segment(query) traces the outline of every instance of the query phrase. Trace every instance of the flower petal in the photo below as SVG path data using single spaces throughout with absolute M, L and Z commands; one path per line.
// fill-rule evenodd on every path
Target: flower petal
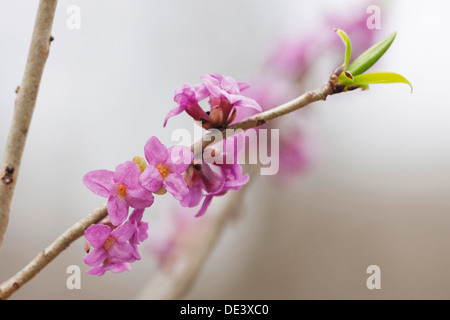
M 239 177 L 233 180 L 227 181 L 225 185 L 225 188 L 230 188 L 236 190 L 238 190 L 244 186 L 249 180 L 249 176 L 247 173 L 246 175 Z
M 237 107 L 240 107 L 251 108 L 261 112 L 262 110 L 261 106 L 254 100 L 250 98 L 243 96 L 241 96 L 231 95 L 230 100 L 237 100 L 235 101 L 237 102 L 232 102 L 230 101 L 230 103 L 235 103 L 233 104 Z
M 165 163 L 167 159 L 169 154 L 167 148 L 161 143 L 157 137 L 153 136 L 147 141 L 147 142 L 144 148 L 144 150 L 145 156 L 149 164 L 154 164 L 152 165 L 156 166 L 161 163 Z
M 102 266 L 97 266 L 99 267 L 95 267 L 88 270 L 85 272 L 91 275 L 95 275 L 100 276 L 104 275 L 107 270 Z
M 223 95 L 224 91 L 220 87 L 217 79 L 213 78 L 211 75 L 207 74 L 203 76 L 202 75 L 201 80 L 204 85 L 209 92 L 212 97 L 220 99 Z
M 193 153 L 189 147 L 178 145 L 168 148 L 169 156 L 167 162 L 172 173 L 176 173 L 180 174 L 184 172 L 192 162 L 194 157 Z
M 200 217 L 204 215 L 212 200 L 213 196 L 205 196 L 205 199 L 199 211 L 196 215 L 195 217 Z
M 239 94 L 240 92 L 240 90 L 239 85 L 237 81 L 231 77 L 223 76 L 221 80 L 221 85 L 222 89 L 226 91 L 231 94 Z
M 120 273 L 126 271 L 130 271 L 131 269 L 130 265 L 126 262 L 120 262 L 116 263 L 115 262 L 112 266 L 111 264 L 110 270 L 114 273 Z
M 86 187 L 93 192 L 98 195 L 102 197 L 108 198 L 110 194 L 110 190 L 114 187 L 114 182 L 113 175 L 114 177 L 114 172 L 107 170 L 95 170 L 87 173 L 83 178 L 83 182 Z
M 108 255 L 106 251 L 102 248 L 99 248 L 95 249 L 84 257 L 84 259 L 83 259 L 86 264 L 90 266 L 94 266 L 94 267 L 99 265 L 106 259 Z
M 132 244 L 133 252 L 133 257 L 137 260 L 141 260 L 141 256 L 139 252 L 137 244 Z
M 129 218 L 130 221 L 133 222 L 137 222 L 137 223 L 141 222 L 141 221 L 143 217 L 144 209 L 134 209 L 132 213 Z
M 87 228 L 84 233 L 86 239 L 94 248 L 98 248 L 102 247 L 109 236 L 111 232 L 111 228 L 108 226 L 99 224 L 97 225 L 93 225 Z
M 199 171 L 197 171 L 199 176 L 201 179 L 205 187 L 207 192 L 211 193 L 214 192 L 218 192 L 222 189 L 224 182 L 224 177 L 221 175 L 219 175 L 212 170 L 211 166 L 206 163 L 203 163 Z
M 154 200 L 154 196 L 153 196 L 152 192 L 142 187 L 138 187 L 140 188 L 132 189 L 128 189 L 127 192 L 127 200 L 129 204 L 132 208 L 136 208 L 143 209 L 149 207 L 153 204 Z
M 118 227 L 111 232 L 111 236 L 118 242 L 120 243 L 128 241 L 136 230 L 136 228 L 134 224 L 127 220 L 124 224 Z
M 189 188 L 189 192 L 180 203 L 183 207 L 189 207 L 191 208 L 197 206 L 200 202 L 203 196 L 202 189 L 201 185 L 196 185 Z
M 107 204 L 107 208 L 111 223 L 115 226 L 117 226 L 123 223 L 127 217 L 128 215 L 128 211 L 129 207 L 127 201 L 124 200 L 118 197 L 114 197 L 112 196 L 108 199 Z
M 178 174 L 174 173 L 171 174 L 165 178 L 163 184 L 166 190 L 174 196 L 174 198 L 180 201 L 188 194 L 189 190 L 182 176 Z
M 125 261 L 130 261 L 133 257 L 133 249 L 131 245 L 127 242 L 116 242 L 110 247 L 108 251 L 109 255 L 115 258 Z
M 114 175 L 114 181 L 123 184 L 128 188 L 134 188 L 139 186 L 139 177 L 141 173 L 139 167 L 135 162 L 131 161 L 126 161 L 126 162 L 118 165 L 115 170 Z
M 170 118 L 177 115 L 186 110 L 186 106 L 177 106 L 169 111 L 169 112 L 166 116 L 163 126 L 165 127 L 167 123 Z
M 160 172 L 159 171 L 154 165 L 148 165 L 140 177 L 140 182 L 142 186 L 143 187 L 148 190 L 152 192 L 155 192 L 159 190 L 163 185 L 163 179 Z
M 148 223 L 146 222 L 140 222 L 138 226 L 138 238 L 139 242 L 141 242 L 145 241 L 148 237 Z

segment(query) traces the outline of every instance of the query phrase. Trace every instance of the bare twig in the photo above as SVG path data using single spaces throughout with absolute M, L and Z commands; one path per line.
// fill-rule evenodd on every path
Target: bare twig
M 45 63 L 49 53 L 50 43 L 53 39 L 51 36 L 51 31 L 57 0 L 40 0 L 38 9 L 24 74 L 21 85 L 16 89 L 17 95 L 15 102 L 14 114 L 0 170 L 1 181 L 0 184 L 0 251 L 3 241 L 4 235 L 8 226 L 11 203 L 16 183 L 24 147 L 32 116 Z
M 92 212 L 67 230 L 45 249 L 41 252 L 27 265 L 20 271 L 8 280 L 0 285 L 0 299 L 6 299 L 24 284 L 32 278 L 74 241 L 83 235 L 86 228 L 93 224 L 100 222 L 103 218 L 107 216 L 107 212 L 106 205 L 103 205 Z
M 7 298 L 22 285 L 31 279 L 70 244 L 81 236 L 86 228 L 104 218 L 107 214 L 106 206 L 101 210 L 96 210 L 69 229 L 56 240 L 45 250 L 46 254 L 40 254 L 23 269 L 7 281 L 0 285 L 0 298 Z M 244 130 L 260 126 L 266 122 L 284 115 L 319 100 L 325 100 L 327 96 L 335 93 L 332 88 L 329 82 L 314 91 L 310 91 L 295 99 L 289 102 L 277 107 L 250 117 L 234 124 L 230 128 L 235 130 L 240 129 Z M 217 220 L 211 225 L 211 233 L 207 238 L 212 240 L 196 252 L 196 258 L 192 259 L 192 263 L 186 271 L 189 272 L 189 276 L 178 275 L 183 282 L 173 288 L 166 288 L 167 295 L 162 294 L 162 298 L 169 296 L 179 296 L 188 289 L 190 284 L 195 278 L 204 260 L 205 260 L 219 236 L 228 219 L 228 214 L 218 216 Z M 212 143 L 218 141 L 211 140 L 210 134 L 205 134 L 201 139 L 193 144 L 191 148 L 195 153 L 198 149 L 202 150 Z M 238 201 L 234 200 L 228 206 L 226 212 L 231 213 L 235 211 Z M 224 128 L 222 137 L 227 136 Z M 241 190 L 234 195 L 239 198 L 238 194 L 243 191 Z M 50 249 L 51 254 L 48 253 Z

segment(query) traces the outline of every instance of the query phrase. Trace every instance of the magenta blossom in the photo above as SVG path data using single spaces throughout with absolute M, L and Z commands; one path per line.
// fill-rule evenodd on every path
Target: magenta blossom
M 216 152 L 220 153 L 220 163 L 214 162 L 210 164 L 206 162 L 199 164 L 190 166 L 185 175 L 185 179 L 189 188 L 189 192 L 183 201 L 180 202 L 183 207 L 192 207 L 197 206 L 203 197 L 204 199 L 200 209 L 196 216 L 197 217 L 204 215 L 214 196 L 220 196 L 225 194 L 230 190 L 238 190 L 249 181 L 249 175 L 243 175 L 243 168 L 238 162 L 238 158 L 242 153 L 244 145 L 243 141 L 244 137 L 241 133 L 237 135 L 223 140 L 219 143 L 222 148 L 217 148 Z
M 242 133 L 226 139 L 221 142 L 222 146 L 222 159 L 221 163 L 213 163 L 220 169 L 221 181 L 220 189 L 206 193 L 204 201 L 199 211 L 196 216 L 197 217 L 204 215 L 211 202 L 213 197 L 225 195 L 230 190 L 240 190 L 249 180 L 249 174 L 244 175 L 242 166 L 238 163 L 238 159 L 244 150 L 244 137 Z M 232 158 L 231 164 L 229 158 Z M 231 152 L 231 157 L 228 156 Z
M 193 154 L 189 148 L 184 146 L 175 146 L 168 149 L 155 137 L 151 137 L 147 142 L 144 149 L 145 154 L 148 164 L 140 178 L 141 183 L 143 187 L 152 192 L 156 192 L 162 188 L 163 188 L 173 195 L 178 200 L 183 200 L 189 191 L 184 180 L 182 175 L 191 163 L 193 158 Z
M 180 203 L 183 207 L 194 207 L 198 205 L 201 201 L 204 195 L 204 191 L 208 193 L 212 193 L 217 192 L 222 189 L 222 186 L 224 182 L 221 175 L 213 171 L 211 167 L 208 163 L 204 162 L 205 163 L 199 164 L 191 165 L 186 171 L 184 175 L 185 180 L 189 189 L 189 193 L 187 195 Z
M 88 172 L 83 179 L 84 184 L 93 192 L 98 195 L 103 197 L 108 198 L 107 205 L 108 212 L 112 224 L 117 226 L 124 222 L 128 215 L 129 207 L 141 209 L 151 206 L 154 200 L 153 194 L 141 186 L 139 179 L 141 173 L 139 167 L 135 162 L 128 161 L 117 166 L 114 172 L 107 170 L 97 170 Z
M 260 112 L 261 108 L 256 101 L 241 94 L 241 92 L 249 87 L 246 83 L 238 82 L 234 78 L 213 74 L 208 74 L 201 77 L 202 85 L 193 85 L 185 84 L 176 88 L 174 101 L 179 105 L 170 111 L 166 117 L 164 124 L 165 126 L 169 118 L 185 111 L 196 121 L 200 121 L 204 129 L 219 128 L 223 128 L 229 125 L 235 120 L 237 112 L 237 108 L 249 108 L 254 109 Z M 210 111 L 206 112 L 200 107 L 199 102 L 209 96 Z
M 101 265 L 90 269 L 87 272 L 88 274 L 101 276 L 105 274 L 105 272 L 109 270 L 115 273 L 120 273 L 124 271 L 128 271 L 131 270 L 129 263 L 123 261 L 119 259 L 111 258 L 107 258 Z
M 130 216 L 129 220 L 134 226 L 134 231 L 129 241 L 133 248 L 133 254 L 136 259 L 140 260 L 141 258 L 140 254 L 138 250 L 138 245 L 144 241 L 148 238 L 148 223 L 142 221 L 144 209 L 135 209 Z
M 84 262 L 90 266 L 96 267 L 103 263 L 105 260 L 112 261 L 112 259 L 117 262 L 131 262 L 136 260 L 136 259 L 133 253 L 133 248 L 129 242 L 135 230 L 135 225 L 128 221 L 111 231 L 110 227 L 106 225 L 94 225 L 87 228 L 84 233 L 87 240 L 95 249 L 84 257 Z

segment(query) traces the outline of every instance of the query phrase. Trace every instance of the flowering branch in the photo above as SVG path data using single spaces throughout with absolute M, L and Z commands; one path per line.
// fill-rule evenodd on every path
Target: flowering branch
M 0 285 L 0 299 L 6 299 L 24 284 L 31 279 L 66 248 L 73 242 L 83 235 L 84 230 L 90 226 L 99 222 L 108 215 L 106 205 L 95 210 L 70 228 L 39 254 L 26 266 L 11 278 Z M 247 118 L 230 126 L 229 128 L 238 129 L 247 129 L 259 126 L 271 120 L 303 107 L 313 102 L 320 100 L 325 100 L 326 96 L 333 93 L 330 85 L 328 83 L 315 90 L 310 91 L 291 101 L 282 105 L 264 112 Z M 227 219 L 225 215 L 220 215 L 214 223 L 214 228 L 217 233 L 213 237 L 218 237 Z M 212 143 L 209 138 L 207 133 L 199 140 L 191 146 L 192 151 L 198 145 L 202 150 Z M 208 254 L 212 247 L 208 247 L 198 251 L 198 255 L 204 260 Z M 201 265 L 201 263 L 197 266 L 192 266 L 191 275 L 186 278 L 193 279 Z M 179 292 L 184 292 L 189 285 L 187 282 L 179 285 Z M 232 206 L 225 211 L 231 213 L 236 210 L 234 205 L 229 205 Z M 212 245 L 217 239 L 209 236 Z M 174 293 L 170 293 L 170 295 L 179 295 Z M 226 130 L 223 130 L 224 134 Z
M 35 275 L 69 245 L 84 233 L 90 247 L 95 248 L 84 257 L 85 263 L 93 267 L 88 273 L 102 276 L 106 271 L 121 272 L 129 269 L 128 263 L 141 259 L 137 246 L 148 237 L 147 230 L 149 224 L 141 221 L 144 210 L 153 204 L 154 194 L 170 193 L 185 207 L 195 207 L 204 199 L 197 217 L 204 214 L 213 197 L 224 195 L 230 190 L 240 190 L 249 180 L 248 174 L 244 175 L 237 158 L 240 152 L 230 153 L 233 157 L 233 163 L 216 162 L 212 163 L 221 174 L 216 174 L 207 163 L 197 163 L 194 156 L 200 154 L 207 146 L 244 130 L 257 127 L 316 101 L 325 100 L 328 95 L 353 90 L 359 88 L 366 90 L 369 84 L 401 82 L 411 85 L 404 77 L 393 73 L 380 73 L 362 74 L 381 57 L 390 45 L 395 35 L 373 46 L 348 66 L 351 52 L 351 43 L 343 30 L 336 30 L 346 45 L 344 64 L 333 72 L 328 82 L 316 90 L 310 91 L 291 101 L 280 106 L 254 115 L 232 124 L 236 118 L 238 108 L 247 108 L 263 111 L 256 101 L 241 94 L 249 86 L 232 78 L 214 74 L 202 76 L 202 85 L 181 85 L 175 91 L 175 101 L 179 105 L 168 113 L 165 122 L 170 118 L 184 111 L 201 124 L 204 129 L 219 129 L 221 134 L 217 137 L 217 132 L 209 132 L 190 147 L 193 153 L 184 146 L 165 147 L 156 137 L 151 137 L 147 142 L 144 149 L 146 160 L 138 156 L 134 159 L 118 165 L 114 171 L 106 170 L 95 170 L 87 173 L 83 179 L 84 184 L 97 195 L 108 198 L 107 205 L 96 210 L 65 232 L 23 269 L 9 280 L 0 285 L 0 298 L 6 298 Z M 205 236 L 208 240 L 195 251 L 189 250 L 193 255 L 181 272 L 175 275 L 176 283 L 168 283 L 161 295 L 151 295 L 165 297 L 178 297 L 186 291 L 195 277 L 230 216 L 229 212 L 235 212 L 238 201 L 232 201 L 223 213 L 219 215 L 208 230 Z M 209 97 L 210 111 L 204 112 L 198 102 Z M 228 157 L 227 150 L 219 151 L 220 161 Z M 96 224 L 109 214 L 109 222 Z M 233 147 L 238 147 L 237 139 L 230 139 Z M 7 168 L 5 172 L 12 176 L 12 171 Z M 132 214 L 128 215 L 130 207 L 135 209 Z
M 4 235 L 8 225 L 11 203 L 16 183 L 24 147 L 32 116 L 45 63 L 49 53 L 50 43 L 53 39 L 51 36 L 51 30 L 57 2 L 56 0 L 41 0 L 38 9 L 24 74 L 22 82 L 16 91 L 17 95 L 15 102 L 14 114 L 8 138 L 2 163 L 0 167 L 0 174 L 1 178 L 0 187 L 0 251 L 2 246 Z

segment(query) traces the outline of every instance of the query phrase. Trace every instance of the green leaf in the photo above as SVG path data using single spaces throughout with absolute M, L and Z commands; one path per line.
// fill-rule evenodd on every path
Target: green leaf
M 409 85 L 412 93 L 413 88 L 410 82 L 406 78 L 399 74 L 390 72 L 375 72 L 373 73 L 369 73 L 355 76 L 353 80 L 352 85 L 358 85 L 364 87 L 362 88 L 367 88 L 367 85 L 371 84 L 384 83 L 404 83 Z
M 341 38 L 345 46 L 345 59 L 343 65 L 342 65 L 344 69 L 346 68 L 350 60 L 352 47 L 351 44 L 349 36 L 342 30 L 340 29 L 334 29 L 334 30 Z
M 347 69 L 348 71 L 352 73 L 355 77 L 362 74 L 378 61 L 384 54 L 388 49 L 394 40 L 396 36 L 396 31 L 389 36 L 383 40 L 374 45 L 366 51 L 353 61 Z

